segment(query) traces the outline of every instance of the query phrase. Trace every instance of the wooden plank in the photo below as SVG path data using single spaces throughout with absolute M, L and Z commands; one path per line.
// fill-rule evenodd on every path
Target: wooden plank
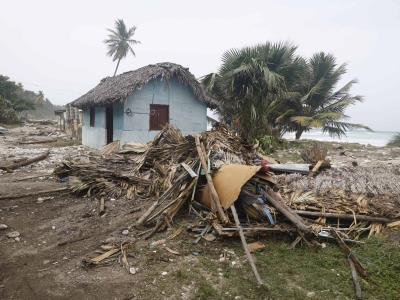
M 310 234 L 312 233 L 310 227 L 306 225 L 301 217 L 297 214 L 289 207 L 287 206 L 279 196 L 279 195 L 274 192 L 269 188 L 265 194 L 266 197 L 269 202 L 281 213 L 290 221 L 301 231 L 305 233 Z

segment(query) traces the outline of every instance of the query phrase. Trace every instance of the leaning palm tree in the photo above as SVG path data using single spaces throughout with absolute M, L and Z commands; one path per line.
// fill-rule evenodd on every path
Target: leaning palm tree
M 340 136 L 344 135 L 348 129 L 355 128 L 371 129 L 363 125 L 350 123 L 344 121 L 349 117 L 344 114 L 347 107 L 363 100 L 362 96 L 358 95 L 354 96 L 350 94 L 350 88 L 358 81 L 352 80 L 339 89 L 335 90 L 336 86 L 342 77 L 347 71 L 345 63 L 337 67 L 335 56 L 321 52 L 316 54 L 308 61 L 306 71 L 303 75 L 302 81 L 292 92 L 290 96 L 285 102 L 283 106 L 281 115 L 276 120 L 278 124 L 281 124 L 285 131 L 295 131 L 297 140 L 301 137 L 302 133 L 308 131 L 312 128 L 322 128 L 323 132 L 327 132 L 332 136 Z
M 273 43 L 267 42 L 256 46 L 229 50 L 223 54 L 221 67 L 217 73 L 208 74 L 202 78 L 202 83 L 205 88 L 219 103 L 218 112 L 224 121 L 243 134 L 252 138 L 266 134 L 272 134 L 274 129 L 274 120 L 276 116 L 276 111 L 287 92 L 287 87 L 296 83 L 300 78 L 300 71 L 305 64 L 303 59 L 295 55 L 296 47 L 288 43 Z
M 107 29 L 110 33 L 104 43 L 106 43 L 108 47 L 108 51 L 107 54 L 112 57 L 113 61 L 117 61 L 116 70 L 115 68 L 114 76 L 116 75 L 121 59 L 126 57 L 130 51 L 135 57 L 135 53 L 132 46 L 141 42 L 133 39 L 132 38 L 137 28 L 134 26 L 128 29 L 122 19 L 118 19 L 115 23 L 115 29 Z

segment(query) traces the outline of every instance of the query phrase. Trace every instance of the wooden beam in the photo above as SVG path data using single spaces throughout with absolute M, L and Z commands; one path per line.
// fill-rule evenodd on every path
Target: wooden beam
M 310 234 L 312 233 L 310 227 L 306 225 L 301 217 L 283 202 L 283 200 L 278 194 L 274 192 L 269 188 L 268 188 L 265 194 L 266 197 L 269 202 L 281 213 L 290 221 L 301 231 L 305 233 Z
M 293 210 L 299 215 L 305 216 L 320 217 L 335 218 L 347 220 L 354 220 L 354 219 L 362 221 L 367 221 L 379 223 L 387 223 L 391 222 L 391 219 L 386 218 L 382 217 L 374 217 L 365 215 L 351 214 L 332 213 L 316 212 L 307 211 L 299 210 Z

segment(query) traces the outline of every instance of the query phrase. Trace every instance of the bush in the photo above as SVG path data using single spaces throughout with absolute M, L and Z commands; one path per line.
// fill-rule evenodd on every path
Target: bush
M 400 147 L 400 133 L 396 133 L 398 134 L 395 134 L 387 145 L 387 146 Z
M 0 123 L 13 123 L 17 122 L 18 118 L 16 113 L 9 102 L 0 96 Z
M 258 140 L 260 148 L 266 153 L 264 154 L 269 154 L 278 149 L 284 148 L 285 144 L 285 140 L 283 140 L 274 136 L 269 135 L 265 135 Z

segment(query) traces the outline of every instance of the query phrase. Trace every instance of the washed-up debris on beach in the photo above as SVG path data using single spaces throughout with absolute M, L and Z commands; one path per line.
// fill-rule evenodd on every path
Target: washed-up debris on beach
M 139 217 L 126 225 L 140 233 L 137 237 L 148 238 L 155 233 L 174 226 L 174 217 L 179 213 L 192 215 L 196 219 L 190 229 L 198 233 L 199 238 L 212 239 L 213 235 L 228 236 L 239 235 L 258 282 L 262 284 L 246 243 L 245 235 L 268 233 L 288 233 L 297 236 L 293 245 L 301 241 L 317 244 L 326 239 L 356 243 L 360 235 L 378 233 L 388 224 L 393 224 L 400 216 L 400 212 L 393 208 L 389 214 L 385 208 L 385 199 L 378 205 L 366 196 L 357 196 L 339 193 L 326 197 L 317 196 L 311 191 L 297 191 L 278 184 L 276 173 L 289 173 L 308 174 L 302 176 L 313 178 L 319 172 L 330 165 L 323 150 L 313 149 L 319 156 L 308 152 L 305 165 L 284 165 L 272 163 L 255 148 L 222 125 L 196 136 L 183 136 L 175 127 L 167 125 L 155 138 L 152 142 L 145 145 L 134 143 L 123 145 L 116 141 L 104 147 L 100 153 L 89 152 L 68 159 L 55 169 L 54 173 L 63 180 L 69 179 L 71 190 L 76 193 L 101 200 L 100 204 L 104 207 L 104 203 L 112 199 L 120 198 L 134 203 L 143 208 L 139 213 Z M 99 257 L 86 260 L 86 264 L 96 265 L 110 256 L 121 255 L 123 265 L 130 270 L 126 257 L 130 247 L 128 242 L 120 247 L 109 249 Z M 357 270 L 364 275 L 366 270 Z M 356 265 L 360 264 L 354 259 Z

